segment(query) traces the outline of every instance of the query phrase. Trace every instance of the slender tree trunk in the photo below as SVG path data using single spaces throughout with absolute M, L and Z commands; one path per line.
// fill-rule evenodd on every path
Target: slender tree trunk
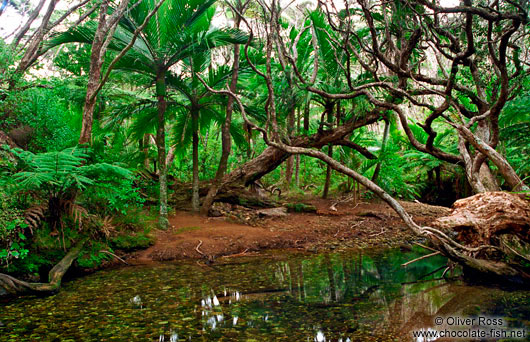
M 16 72 L 21 74 L 25 72 L 42 54 L 41 48 L 42 46 L 42 42 L 46 33 L 46 29 L 57 4 L 60 0 L 51 0 L 48 6 L 48 8 L 34 37 L 31 39 L 21 60 L 17 67 L 17 71 Z M 15 46 L 19 44 L 21 38 L 23 37 L 29 26 L 25 27 L 26 31 L 22 30 L 16 38 Z M 30 20 L 27 24 L 31 25 Z M 42 2 L 38 4 L 41 6 Z
M 201 209 L 201 214 L 207 215 L 217 193 L 219 186 L 219 182 L 226 173 L 228 166 L 228 160 L 231 150 L 231 137 L 230 130 L 232 119 L 234 100 L 233 96 L 229 96 L 227 102 L 225 122 L 223 123 L 221 141 L 222 139 L 222 152 L 218 168 L 216 174 L 214 182 L 210 188 L 208 193 L 203 202 Z M 240 48 L 239 44 L 234 44 L 234 59 L 232 67 L 232 74 L 230 86 L 230 91 L 235 93 L 236 91 L 239 72 L 240 52 Z M 235 29 L 239 29 L 241 19 L 239 15 L 236 15 L 234 25 Z M 250 138 L 249 140 L 249 150 L 250 152 Z
M 295 158 L 295 184 L 298 189 L 300 185 L 300 158 L 301 156 L 300 155 L 296 155 Z M 297 121 L 297 132 L 300 133 L 300 111 L 298 112 Z
M 326 199 L 328 197 L 330 185 L 331 178 L 332 174 L 332 170 L 330 165 L 327 165 L 326 172 L 326 178 L 325 182 L 324 187 L 322 198 Z M 330 145 L 328 147 L 328 156 L 331 157 L 333 156 L 333 147 L 334 146 Z
M 199 145 L 199 139 L 198 116 L 199 114 L 198 109 L 193 107 L 191 112 L 192 118 L 192 128 L 193 132 L 192 143 L 192 151 L 193 167 L 192 176 L 192 210 L 196 212 L 200 211 L 199 192 L 199 151 L 198 153 Z
M 222 178 L 226 172 L 228 163 L 228 158 L 231 151 L 231 138 L 230 129 L 231 125 L 234 101 L 234 97 L 229 96 L 227 100 L 226 114 L 225 121 L 222 128 L 222 153 L 218 169 L 216 175 L 216 179 Z M 236 92 L 239 71 L 240 53 L 240 48 L 239 44 L 234 44 L 234 59 L 232 67 L 232 74 L 230 86 L 230 91 Z M 235 23 L 234 25 L 235 29 L 239 29 L 241 19 L 238 14 L 235 19 Z
M 165 113 L 167 105 L 166 98 L 166 84 L 165 80 L 166 70 L 161 70 L 157 73 L 156 82 L 156 88 L 158 104 L 158 125 L 156 139 L 158 154 L 159 181 L 160 191 L 160 202 L 159 225 L 160 229 L 167 229 L 169 225 L 168 216 L 167 175 L 166 153 L 165 134 Z
M 293 173 L 294 165 L 294 156 L 290 156 L 287 160 L 286 162 L 285 179 L 287 190 L 289 190 L 291 185 Z M 289 111 L 287 120 L 288 128 L 288 133 L 290 137 L 292 136 L 295 126 L 295 113 L 296 107 L 295 109 L 294 103 Z
M 326 199 L 328 196 L 330 185 L 331 178 L 332 174 L 332 170 L 331 166 L 327 163 L 326 170 L 326 177 L 322 198 Z M 334 121 L 332 120 L 333 104 L 326 104 L 327 118 L 328 123 L 332 123 Z M 328 145 L 328 156 L 331 157 L 333 156 L 333 145 L 329 144 L 331 145 Z
M 473 168 L 473 172 L 478 173 L 478 176 L 486 191 L 496 191 L 500 190 L 499 185 L 486 161 L 486 155 L 481 155 L 482 153 L 477 151 L 473 159 L 474 163 Z M 482 120 L 478 122 L 476 134 L 477 137 L 486 144 L 490 144 L 492 137 L 490 123 L 485 120 Z
M 149 134 L 144 134 L 143 139 L 142 137 L 143 144 L 142 142 L 143 148 L 143 153 L 144 161 L 143 163 L 146 170 L 149 170 L 150 165 L 149 156 Z
M 310 111 L 310 98 L 306 103 L 304 110 L 304 116 L 303 127 L 305 135 L 308 135 L 309 129 Z
M 372 177 L 372 182 L 377 183 L 377 179 L 379 175 L 382 163 L 381 159 L 385 152 L 389 131 L 390 124 L 389 120 L 385 120 L 385 124 L 382 142 L 381 149 L 379 155 L 379 160 L 374 171 L 374 173 Z

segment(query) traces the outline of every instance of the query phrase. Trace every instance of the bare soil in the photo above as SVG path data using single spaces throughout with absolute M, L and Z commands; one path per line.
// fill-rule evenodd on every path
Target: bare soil
M 301 249 L 311 251 L 326 249 L 365 247 L 384 247 L 404 245 L 417 239 L 388 205 L 376 201 L 355 203 L 351 202 L 339 203 L 332 207 L 336 200 L 324 200 L 319 198 L 303 201 L 316 207 L 317 213 L 289 213 L 285 216 L 263 218 L 258 221 L 252 221 L 252 225 L 245 225 L 223 217 L 210 218 L 180 211 L 170 218 L 171 228 L 166 231 L 156 231 L 156 243 L 148 249 L 136 253 L 129 259 L 136 263 L 143 263 L 187 258 L 202 259 L 207 263 L 212 262 L 217 258 L 252 255 L 264 249 Z M 449 214 L 449 208 L 428 205 L 416 202 L 401 202 L 416 222 L 426 225 L 436 218 Z

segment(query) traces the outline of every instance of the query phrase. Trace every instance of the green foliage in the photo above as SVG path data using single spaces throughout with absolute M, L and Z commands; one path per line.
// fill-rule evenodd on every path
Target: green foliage
M 81 252 L 76 260 L 78 266 L 82 268 L 94 268 L 100 266 L 104 261 L 112 258 L 112 256 L 107 253 L 102 252 L 102 250 L 106 250 L 107 246 L 104 243 L 95 241 L 91 243 L 89 247 L 85 247 Z
M 122 250 L 127 251 L 131 251 L 140 249 L 144 249 L 154 244 L 154 240 L 152 236 L 147 232 L 139 232 L 135 233 L 124 234 L 114 237 L 109 240 L 110 244 L 113 248 Z
M 9 266 L 10 262 L 14 259 L 24 259 L 28 254 L 26 243 L 27 238 L 25 234 L 25 229 L 28 225 L 24 222 L 23 213 L 20 209 L 12 206 L 5 197 L 1 196 L 0 199 L 0 268 Z
M 19 149 L 10 150 L 20 159 L 21 163 L 20 167 L 21 171 L 16 173 L 14 176 L 21 190 L 43 191 L 49 193 L 63 193 L 73 190 L 83 190 L 89 186 L 94 185 L 97 177 L 105 176 L 110 177 L 127 178 L 131 177 L 131 171 L 118 166 L 105 163 L 85 164 L 88 156 L 86 149 L 74 147 L 57 152 L 49 152 L 37 154 Z
M 530 161 L 528 157 L 530 154 L 530 123 L 530 96 L 523 95 L 509 102 L 506 106 L 501 114 L 499 121 L 500 129 L 500 136 L 504 149 L 504 153 L 507 159 L 514 168 L 516 172 L 523 180 L 528 181 L 530 178 Z

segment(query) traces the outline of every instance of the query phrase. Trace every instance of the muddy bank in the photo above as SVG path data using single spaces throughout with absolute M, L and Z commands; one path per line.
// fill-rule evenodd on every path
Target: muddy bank
M 274 216 L 260 215 L 235 208 L 228 217 L 204 217 L 181 211 L 172 216 L 170 220 L 171 228 L 167 231 L 156 231 L 156 244 L 147 249 L 128 256 L 128 262 L 137 263 L 183 259 L 201 259 L 206 263 L 213 262 L 220 257 L 251 255 L 266 249 L 298 249 L 310 251 L 341 248 L 384 247 L 398 246 L 409 243 L 417 239 L 388 205 L 376 201 L 355 203 L 351 202 L 339 203 L 335 200 L 312 199 L 303 202 L 316 208 L 316 212 L 305 213 L 291 212 L 284 215 Z M 436 218 L 448 214 L 449 209 L 415 202 L 403 202 L 402 204 L 417 223 L 429 223 Z

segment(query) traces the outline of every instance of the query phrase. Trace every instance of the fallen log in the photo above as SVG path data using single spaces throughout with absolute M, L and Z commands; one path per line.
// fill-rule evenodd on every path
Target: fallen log
M 530 283 L 530 202 L 519 195 L 505 192 L 484 192 L 455 202 L 451 214 L 433 221 L 433 226 L 439 229 L 451 230 L 457 233 L 457 240 L 470 248 L 468 251 L 459 251 L 446 244 L 441 243 L 435 239 L 431 239 L 438 249 L 445 255 L 463 266 L 465 273 L 476 275 L 480 274 L 481 278 L 495 278 L 517 283 Z
M 518 195 L 506 192 L 486 192 L 456 201 L 453 206 L 453 209 L 450 215 L 438 219 L 433 222 L 434 226 L 444 229 L 450 229 L 458 232 L 458 240 L 473 246 L 497 244 L 500 236 L 507 234 L 513 234 L 526 243 L 530 243 L 530 202 L 523 199 Z
M 25 295 L 29 294 L 50 295 L 55 293 L 60 289 L 62 278 L 68 270 L 73 262 L 79 255 L 87 239 L 82 239 L 63 257 L 63 259 L 50 270 L 48 277 L 48 283 L 30 283 L 15 278 L 9 275 L 0 273 L 0 287 L 4 289 L 9 295 Z
M 225 192 L 231 188 L 239 186 L 247 187 L 265 175 L 273 171 L 292 155 L 281 149 L 275 147 L 269 146 L 257 157 L 242 165 L 223 177 L 221 180 L 213 184 L 202 203 L 201 213 L 206 214 L 214 201 L 218 199 Z M 320 131 L 310 136 L 299 136 L 292 138 L 291 142 L 294 146 L 310 148 L 321 148 L 326 145 L 341 142 L 356 129 L 368 125 L 377 121 L 382 117 L 379 111 L 373 111 L 360 118 L 348 122 L 343 125 L 333 129 L 324 131 Z

